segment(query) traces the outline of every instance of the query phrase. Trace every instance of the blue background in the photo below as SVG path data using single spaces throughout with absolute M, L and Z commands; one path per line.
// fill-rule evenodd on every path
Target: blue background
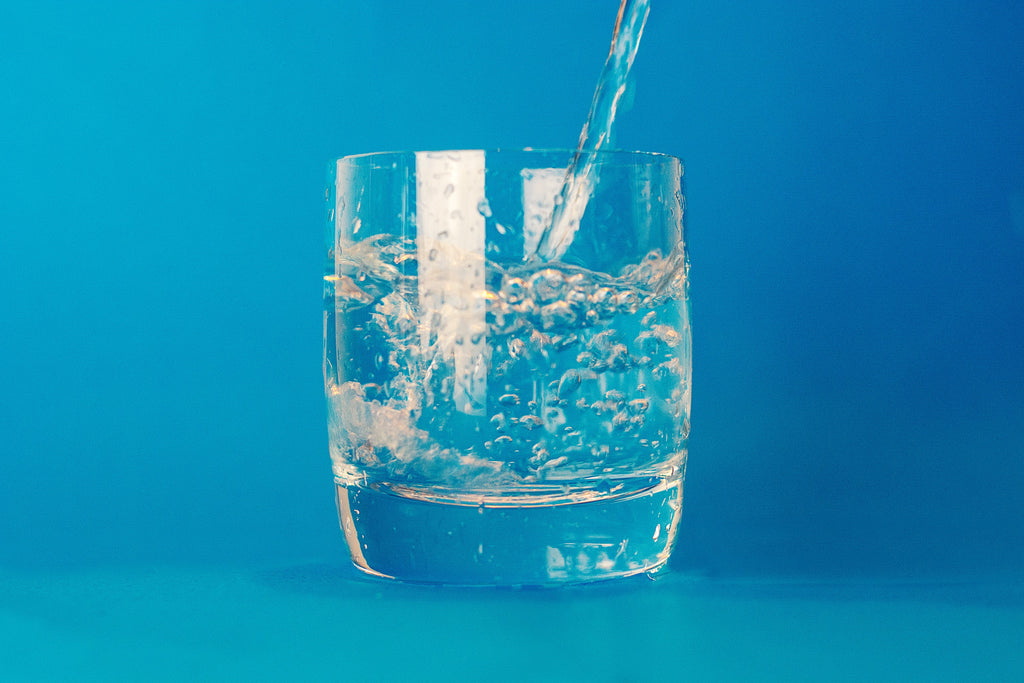
M 40 571 L 63 567 L 344 565 L 348 560 L 334 514 L 321 382 L 321 246 L 326 160 L 335 155 L 394 149 L 572 146 L 575 142 L 607 50 L 617 2 L 340 2 L 4 3 L 0 15 L 0 568 Z M 634 106 L 620 118 L 617 146 L 673 153 L 686 159 L 695 339 L 693 426 L 682 535 L 672 566 L 683 573 L 744 576 L 979 577 L 1020 575 L 1024 558 L 1024 4 L 1003 2 L 693 3 L 655 0 L 636 64 Z

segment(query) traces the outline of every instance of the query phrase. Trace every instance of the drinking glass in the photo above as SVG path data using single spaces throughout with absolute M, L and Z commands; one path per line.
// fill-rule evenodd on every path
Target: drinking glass
M 340 523 L 354 564 L 366 573 L 408 581 L 466 585 L 542 585 L 588 581 L 654 571 L 666 563 L 679 529 L 689 429 L 691 354 L 682 164 L 669 155 L 633 152 L 578 153 L 570 150 L 462 150 L 365 154 L 336 159 L 329 168 L 324 289 L 324 373 L 330 449 Z M 567 179 L 584 184 L 583 198 L 550 227 Z

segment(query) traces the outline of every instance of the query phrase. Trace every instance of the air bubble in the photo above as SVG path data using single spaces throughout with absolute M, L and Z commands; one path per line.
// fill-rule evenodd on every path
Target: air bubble
M 515 338 L 508 342 L 508 351 L 510 358 L 515 359 L 522 357 L 525 351 L 525 342 L 519 338 Z
M 661 379 L 671 375 L 678 376 L 682 376 L 682 368 L 678 358 L 673 358 L 668 361 L 662 363 L 656 366 L 652 371 L 653 375 L 658 378 Z
M 624 402 L 625 398 L 625 394 L 623 392 L 616 390 L 610 390 L 605 393 L 605 399 L 610 402 L 616 403 L 620 403 Z
M 614 344 L 603 360 L 603 364 L 607 370 L 615 372 L 621 372 L 627 369 L 630 365 L 630 359 L 627 347 L 622 344 Z
M 639 415 L 647 411 L 650 402 L 646 399 L 636 399 L 630 401 L 627 405 L 630 413 L 634 415 Z
M 530 289 L 535 300 L 539 303 L 544 303 L 552 301 L 558 298 L 561 294 L 565 285 L 565 279 L 561 272 L 553 269 L 548 268 L 535 273 L 529 280 Z
M 533 415 L 526 415 L 518 419 L 519 426 L 529 431 L 531 431 L 543 425 L 543 421 L 539 416 Z
M 564 397 L 570 395 L 580 387 L 581 383 L 580 373 L 574 369 L 567 370 L 558 382 L 557 391 L 559 397 Z
M 677 347 L 681 343 L 682 338 L 679 332 L 675 329 L 667 325 L 653 325 L 651 331 L 657 338 L 667 346 L 671 348 Z
M 522 317 L 532 320 L 536 318 L 537 310 L 537 305 L 531 298 L 524 298 L 520 303 L 513 305 L 513 310 Z
M 540 313 L 541 321 L 544 329 L 551 329 L 559 327 L 567 327 L 575 323 L 577 317 L 568 303 L 564 301 L 557 301 L 541 308 Z
M 615 300 L 618 311 L 625 314 L 635 314 L 639 308 L 639 300 L 636 294 L 631 291 L 623 291 L 616 295 Z
M 615 292 L 610 287 L 600 287 L 590 295 L 590 301 L 601 317 L 612 317 L 616 312 Z
M 503 282 L 501 292 L 506 301 L 513 305 L 523 301 L 526 293 L 526 284 L 521 278 L 515 277 L 508 278 Z

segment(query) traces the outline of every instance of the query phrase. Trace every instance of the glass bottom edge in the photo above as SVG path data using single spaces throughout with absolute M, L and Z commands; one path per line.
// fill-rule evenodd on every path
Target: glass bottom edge
M 411 583 L 471 586 L 547 586 L 592 582 L 654 572 L 666 564 L 674 544 L 682 512 L 682 476 L 578 502 L 542 505 L 468 505 L 405 496 L 390 487 L 336 483 L 335 491 L 340 524 L 355 566 L 368 575 Z

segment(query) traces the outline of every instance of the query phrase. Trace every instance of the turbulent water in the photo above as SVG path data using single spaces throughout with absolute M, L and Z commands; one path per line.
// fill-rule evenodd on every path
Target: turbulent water
M 617 274 L 597 273 L 559 263 L 509 266 L 484 262 L 486 290 L 475 294 L 485 300 L 486 314 L 479 326 L 447 324 L 455 309 L 439 309 L 422 295 L 415 241 L 383 234 L 349 246 L 335 274 L 325 277 L 326 364 L 330 443 L 335 475 L 346 484 L 384 482 L 442 490 L 486 492 L 498 487 L 508 492 L 595 490 L 609 494 L 628 479 L 670 477 L 684 467 L 690 396 L 690 349 L 686 302 L 686 260 L 681 250 L 665 255 L 655 251 Z

